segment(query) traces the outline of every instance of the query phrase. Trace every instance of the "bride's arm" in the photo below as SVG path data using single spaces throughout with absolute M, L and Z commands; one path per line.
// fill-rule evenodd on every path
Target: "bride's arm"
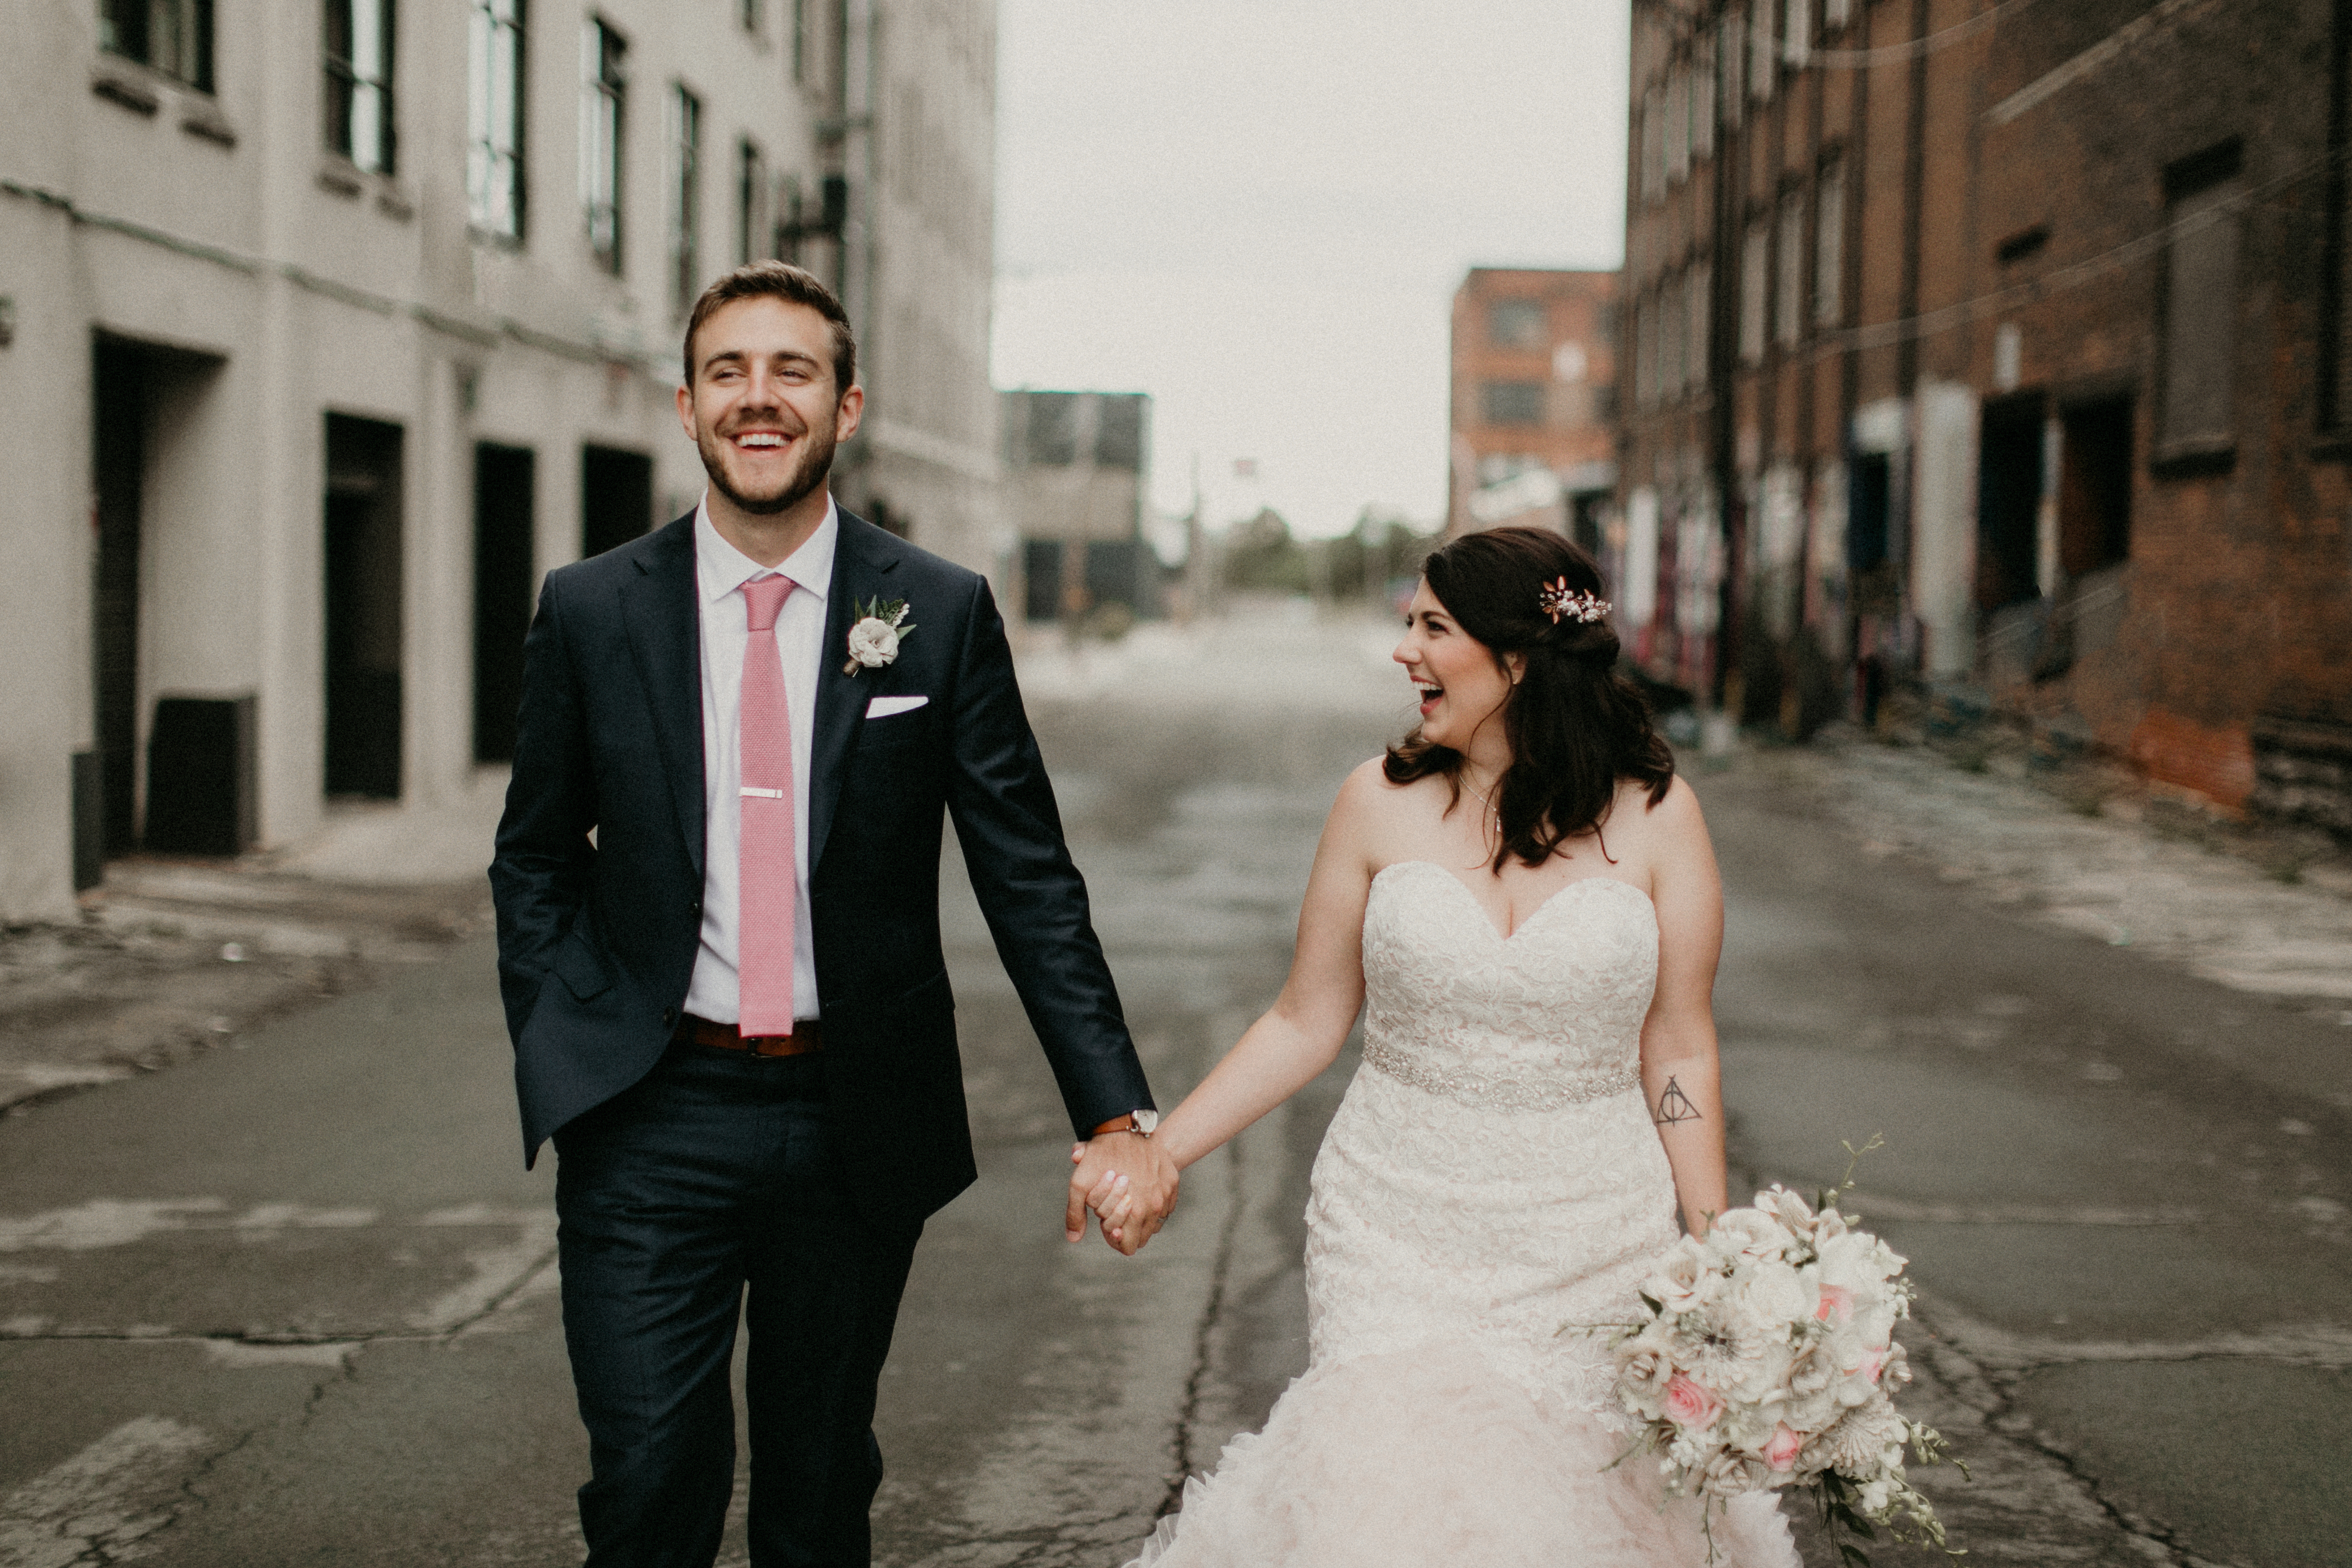
M 1324 827 L 1301 908 L 1294 960 L 1285 986 L 1275 1005 L 1250 1027 L 1213 1070 L 1163 1121 L 1155 1138 L 1181 1169 L 1213 1151 L 1315 1078 L 1336 1058 L 1355 1021 L 1363 995 L 1361 930 L 1372 868 L 1368 847 L 1385 784 L 1377 759 L 1359 768 L 1343 786 Z
M 1696 1236 L 1727 1207 L 1724 1124 L 1711 995 L 1724 934 L 1722 889 L 1706 828 L 1695 794 L 1678 778 L 1645 824 L 1654 848 L 1651 888 L 1659 930 L 1657 986 L 1641 1034 L 1641 1068 L 1645 1100 L 1669 1161 L 1685 1227 Z

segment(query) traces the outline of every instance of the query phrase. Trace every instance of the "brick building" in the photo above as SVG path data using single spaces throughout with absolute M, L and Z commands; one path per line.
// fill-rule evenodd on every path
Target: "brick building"
M 1601 513 L 1615 482 L 1617 275 L 1612 272 L 1537 269 L 1473 268 L 1455 294 L 1452 315 L 1448 535 L 1508 522 L 1540 521 L 1580 531 L 1588 543 L 1598 542 Z
M 1633 363 L 1616 557 L 1638 653 L 1651 672 L 1800 733 L 1832 712 L 1868 716 L 1891 684 L 1914 681 L 2025 718 L 2053 745 L 2091 744 L 2219 801 L 2352 826 L 2352 541 L 2346 536 L 2352 438 L 2352 342 L 2346 337 L 2348 7 L 2326 1 L 1713 0 L 1697 6 L 1637 0 L 1633 14 L 1625 345 Z

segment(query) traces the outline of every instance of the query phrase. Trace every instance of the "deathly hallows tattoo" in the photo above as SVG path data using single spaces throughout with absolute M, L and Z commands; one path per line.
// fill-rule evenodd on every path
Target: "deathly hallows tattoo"
M 1703 1120 L 1702 1114 L 1681 1088 L 1676 1078 L 1670 1076 L 1667 1085 L 1659 1097 L 1654 1120 L 1656 1124 L 1666 1125 Z

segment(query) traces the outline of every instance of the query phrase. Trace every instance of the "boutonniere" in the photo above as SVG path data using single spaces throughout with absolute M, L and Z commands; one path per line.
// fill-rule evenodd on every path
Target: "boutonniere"
M 909 609 L 905 600 L 884 601 L 877 597 L 861 606 L 853 602 L 858 616 L 848 632 L 847 642 L 849 658 L 843 668 L 845 674 L 855 678 L 862 668 L 878 668 L 896 661 L 901 640 L 918 628 L 904 623 Z

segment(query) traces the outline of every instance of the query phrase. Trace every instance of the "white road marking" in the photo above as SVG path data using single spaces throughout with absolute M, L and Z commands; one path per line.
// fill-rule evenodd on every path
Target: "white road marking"
M 111 1563 L 152 1555 L 157 1547 L 144 1539 L 172 1521 L 170 1511 L 138 1509 L 133 1493 L 173 1485 L 172 1466 L 202 1449 L 208 1439 L 199 1429 L 157 1415 L 129 1421 L 0 1500 L 0 1568 L 65 1568 L 101 1547 Z

